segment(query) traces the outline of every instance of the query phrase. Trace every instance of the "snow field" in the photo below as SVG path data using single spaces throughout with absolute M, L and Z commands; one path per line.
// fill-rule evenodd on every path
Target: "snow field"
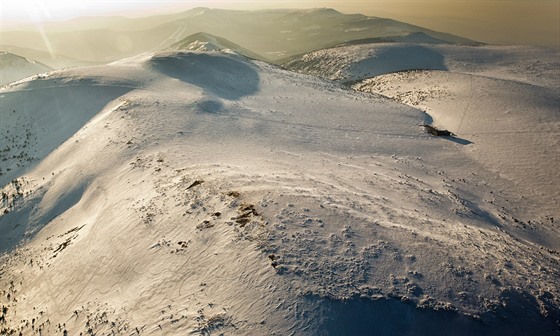
M 2 252 L 0 305 L 8 307 L 5 328 L 23 333 L 174 334 L 336 334 L 368 332 L 414 334 L 415 330 L 444 335 L 462 324 L 462 334 L 554 333 L 558 316 L 558 228 L 550 212 L 533 213 L 534 209 L 553 209 L 536 194 L 519 195 L 515 177 L 525 171 L 515 168 L 504 170 L 506 157 L 497 155 L 489 165 L 470 145 L 488 157 L 493 137 L 469 139 L 472 145 L 429 136 L 418 125 L 431 118 L 423 111 L 382 97 L 343 89 L 331 83 L 230 54 L 181 52 L 144 55 L 102 67 L 73 69 L 14 84 L 0 90 L 2 119 L 8 122 L 6 129 L 30 129 L 13 109 L 44 114 L 43 131 L 31 128 L 38 141 L 27 144 L 25 151 L 35 153 L 31 162 L 1 175 L 6 196 L 1 203 Z M 541 122 L 554 128 L 556 116 L 543 109 L 539 118 L 522 118 L 512 112 L 510 126 Z M 60 97 L 60 107 L 45 106 L 40 97 L 46 86 Z M 369 312 L 373 315 L 352 326 L 344 312 Z M 436 123 L 453 126 L 458 117 L 447 119 L 426 108 Z M 464 121 L 465 129 L 486 124 L 469 115 Z M 428 88 L 439 73 L 420 73 Z M 72 130 L 60 127 L 58 121 L 76 117 Z M 405 312 L 411 329 L 394 327 Z M 468 76 L 450 75 L 461 94 L 461 84 Z M 392 84 L 391 77 L 381 78 L 383 89 Z M 379 322 L 385 317 L 396 323 L 365 323 L 368 319 Z M 416 106 L 433 108 L 428 98 Z M 480 85 L 500 85 L 500 81 L 487 80 Z M 453 93 L 437 96 L 445 103 Z

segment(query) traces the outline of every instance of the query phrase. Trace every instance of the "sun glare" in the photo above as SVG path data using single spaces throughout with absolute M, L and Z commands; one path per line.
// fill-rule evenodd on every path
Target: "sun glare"
M 59 1 L 54 0 L 48 1 L 42 0 L 2 0 L 0 3 L 0 10 L 2 17 L 2 26 L 20 23 L 31 23 L 66 20 L 82 16 L 113 15 L 128 11 L 141 10 L 160 6 L 166 1 L 93 1 L 89 0 Z
M 22 22 L 23 23 L 48 21 L 70 17 L 74 14 L 80 14 L 74 10 L 75 4 L 57 1 L 2 1 L 0 5 L 2 8 L 2 20 L 8 23 Z

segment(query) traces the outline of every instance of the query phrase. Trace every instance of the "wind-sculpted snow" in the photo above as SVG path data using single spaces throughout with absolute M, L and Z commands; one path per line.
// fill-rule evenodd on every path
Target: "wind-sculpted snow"
M 359 40 L 344 44 L 340 46 L 316 51 L 294 58 L 283 64 L 285 68 L 302 73 L 309 74 L 341 82 L 352 82 L 394 72 L 414 70 L 447 70 L 451 72 L 471 74 L 493 78 L 515 81 L 541 86 L 558 86 L 558 77 L 560 73 L 560 59 L 557 50 L 533 47 L 507 46 L 477 46 L 395 43 L 380 42 L 364 44 Z
M 295 70 L 303 73 L 317 75 L 339 81 L 346 81 L 366 78 L 388 73 L 406 70 L 421 69 L 446 70 L 444 56 L 436 51 L 421 45 L 407 44 L 386 44 L 382 46 L 365 50 L 360 45 L 356 46 L 339 47 L 336 51 L 325 49 L 308 54 L 284 64 L 287 69 Z M 367 55 L 362 54 L 364 51 Z
M 150 61 L 150 65 L 154 70 L 188 83 L 201 87 L 206 91 L 219 97 L 232 100 L 255 93 L 259 87 L 259 76 L 254 66 L 249 63 L 244 57 L 235 55 L 226 55 L 219 53 L 208 54 L 204 53 L 190 53 L 171 53 L 154 56 Z
M 34 162 L 18 161 L 20 171 L 4 183 L 0 205 L 0 228 L 5 246 L 0 261 L 1 316 L 0 329 L 5 334 L 71 334 L 319 335 L 390 334 L 417 335 L 477 334 L 486 335 L 528 334 L 556 335 L 560 304 L 556 217 L 547 212 L 535 213 L 533 205 L 545 199 L 537 193 L 523 196 L 513 181 L 494 171 L 467 150 L 479 144 L 477 139 L 467 146 L 426 134 L 420 124 L 429 119 L 426 112 L 387 98 L 349 90 L 317 78 L 297 74 L 231 54 L 180 52 L 142 55 L 101 67 L 64 70 L 47 80 L 38 78 L 3 89 L 0 94 L 9 97 L 10 110 L 26 105 L 30 120 L 43 120 L 46 135 L 64 142 Z M 48 86 L 51 94 L 64 95 L 67 108 L 55 110 L 67 119 L 83 106 L 96 107 L 81 116 L 83 125 L 71 137 L 56 121 L 57 114 L 36 101 Z M 25 129 L 25 120 L 1 110 L 9 125 L 0 135 L 17 143 L 11 129 Z M 43 142 L 24 142 L 17 146 L 31 152 L 43 152 Z M 498 157 L 501 167 L 507 167 L 504 157 Z M 529 118 L 522 122 L 540 125 Z
M 490 328 L 483 323 L 476 322 L 465 316 L 452 311 L 436 311 L 429 309 L 418 309 L 406 301 L 388 300 L 382 299 L 374 301 L 362 298 L 355 298 L 342 301 L 310 296 L 307 305 L 311 306 L 316 305 L 322 311 L 324 320 L 315 323 L 320 325 L 318 334 L 335 335 L 448 335 L 467 336 L 474 335 L 487 336 L 498 335 L 503 336 L 516 335 L 549 334 L 554 325 L 529 326 L 524 318 L 517 320 L 509 315 L 508 308 L 500 308 L 498 313 L 503 319 Z M 529 304 L 522 299 L 513 304 L 521 302 L 527 305 L 523 308 L 526 315 L 538 314 L 538 304 L 534 301 Z

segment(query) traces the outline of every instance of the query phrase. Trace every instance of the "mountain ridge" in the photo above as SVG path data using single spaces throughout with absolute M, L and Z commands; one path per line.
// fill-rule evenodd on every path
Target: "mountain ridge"
M 305 10 L 283 10 L 239 11 L 198 8 L 175 15 L 161 16 L 125 20 L 129 25 L 119 24 L 119 19 L 100 19 L 99 23 L 85 23 L 86 29 L 73 33 L 62 27 L 66 24 L 76 30 L 75 21 L 55 24 L 51 30 L 46 25 L 45 36 L 50 44 L 46 46 L 42 35 L 38 32 L 8 31 L 3 32 L 3 44 L 29 48 L 33 48 L 54 53 L 89 62 L 108 62 L 146 52 L 164 49 L 192 34 L 202 31 L 237 43 L 272 62 L 301 53 L 333 46 L 342 42 L 365 38 L 380 37 L 421 31 L 439 39 L 455 42 L 471 43 L 472 41 L 389 19 L 370 17 L 359 14 L 343 14 L 331 9 Z

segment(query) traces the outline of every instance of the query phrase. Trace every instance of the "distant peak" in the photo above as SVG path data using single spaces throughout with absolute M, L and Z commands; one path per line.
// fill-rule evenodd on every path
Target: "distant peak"
M 190 38 L 190 39 L 195 38 L 214 38 L 217 36 L 204 32 L 199 32 L 195 33 L 186 37 L 187 39 Z
M 405 35 L 410 36 L 422 36 L 429 37 L 429 35 L 423 32 L 412 32 L 408 34 Z
M 330 16 L 335 15 L 344 15 L 334 9 L 324 7 L 326 8 L 320 8 L 302 9 L 298 9 L 294 10 L 295 14 L 316 15 Z
M 190 10 L 187 11 L 189 12 L 199 12 L 209 10 L 211 9 L 207 7 L 196 7 Z
M 190 16 L 195 16 L 204 14 L 209 11 L 211 11 L 211 8 L 203 7 L 197 7 L 190 10 L 186 11 L 186 13 L 192 15 Z
M 319 10 L 323 12 L 327 12 L 332 13 L 341 14 L 340 12 L 332 8 L 324 7 L 326 8 L 320 8 Z

